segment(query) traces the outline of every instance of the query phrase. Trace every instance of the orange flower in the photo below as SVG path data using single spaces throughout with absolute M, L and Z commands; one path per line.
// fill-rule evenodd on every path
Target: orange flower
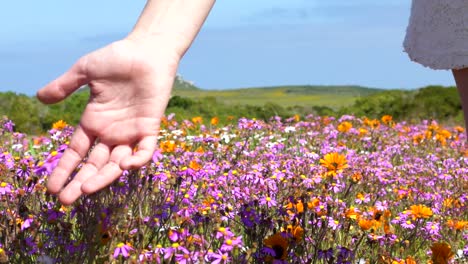
M 450 220 L 449 221 L 448 219 L 447 224 L 450 228 L 452 228 L 456 230 L 462 230 L 466 228 L 468 228 L 468 221 Z
M 284 234 L 280 233 L 277 233 L 273 235 L 264 240 L 264 245 L 274 250 L 275 254 L 274 259 L 278 259 L 285 260 L 287 256 L 287 251 L 289 244 L 288 240 L 287 239 Z
M 450 259 L 453 258 L 454 254 L 451 249 L 450 245 L 444 242 L 436 242 L 438 243 L 434 243 L 431 247 L 432 254 L 432 258 L 431 258 L 434 264 L 448 264 Z
M 194 151 L 200 154 L 203 154 L 205 152 L 202 146 L 200 146 Z
M 349 132 L 348 131 L 352 128 L 352 124 L 350 122 L 344 121 L 346 122 L 343 122 L 339 124 L 337 130 L 343 133 Z
M 409 208 L 411 209 L 411 214 L 412 214 L 414 218 L 428 218 L 432 216 L 433 214 L 432 210 L 430 208 L 423 205 L 413 205 Z
M 390 115 L 383 115 L 381 119 L 383 123 L 385 123 L 387 125 L 391 124 L 392 122 L 393 124 L 393 117 Z
M 359 131 L 359 136 L 362 137 L 366 135 L 367 133 L 368 135 L 368 130 L 367 130 L 364 128 L 360 128 Z
M 373 227 L 375 223 L 374 224 L 375 220 L 361 219 L 360 219 L 358 223 L 358 224 L 361 228 L 362 230 L 366 231 Z
M 355 173 L 351 176 L 351 179 L 353 183 L 358 183 L 362 178 L 362 174 L 358 172 L 357 172 Z
M 417 134 L 419 135 L 414 135 L 413 138 L 413 144 L 415 144 L 416 145 L 421 143 L 421 141 L 422 143 L 425 137 L 423 134 Z
M 454 129 L 459 133 L 463 133 L 464 132 L 464 128 L 460 126 L 456 126 Z
M 201 168 L 200 164 L 199 164 L 195 161 L 190 161 L 189 168 L 190 168 L 196 171 L 200 170 Z
M 354 207 L 352 207 L 345 212 L 345 217 L 351 219 L 357 220 L 360 216 L 360 213 L 356 211 Z
M 219 118 L 217 117 L 213 117 L 210 122 L 212 126 L 213 125 L 214 126 L 218 124 L 219 122 Z
M 413 257 L 412 256 L 408 256 L 405 261 L 405 264 L 417 264 L 417 263 Z
M 197 117 L 193 117 L 192 120 L 193 123 L 196 124 L 201 124 L 203 121 L 202 117 L 198 116 Z
M 288 214 L 299 214 L 304 212 L 304 206 L 301 200 L 298 200 L 297 202 L 293 204 L 294 203 L 289 202 L 287 206 L 286 207 Z
M 297 114 L 295 114 L 294 117 L 295 122 L 299 122 L 300 120 L 300 116 Z
M 299 225 L 294 225 L 296 226 L 290 225 L 288 225 L 285 231 L 284 228 L 282 231 L 290 233 L 295 241 L 301 241 L 304 234 L 304 232 L 303 228 Z
M 307 203 L 308 210 L 309 209 L 313 209 L 318 206 L 319 206 L 320 202 L 321 201 L 317 198 L 314 198 L 312 201 Z
M 162 151 L 163 152 L 174 152 L 176 147 L 176 145 L 174 141 L 162 141 L 160 144 L 160 148 Z
M 64 121 L 62 120 L 58 120 L 60 121 L 55 122 L 52 127 L 53 129 L 58 130 L 63 130 L 67 125 L 68 124 Z
M 340 154 L 335 152 L 331 153 L 327 153 L 323 159 L 320 159 L 320 163 L 323 167 L 327 168 L 327 175 L 330 176 L 336 176 L 336 174 L 342 172 L 343 170 L 344 169 L 348 167 L 347 162 L 345 155 Z

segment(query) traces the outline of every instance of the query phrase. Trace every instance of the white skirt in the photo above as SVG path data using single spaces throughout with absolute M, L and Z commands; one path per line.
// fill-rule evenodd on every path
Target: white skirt
M 410 19 L 403 45 L 411 60 L 433 69 L 460 69 L 468 67 L 468 0 L 413 0 Z

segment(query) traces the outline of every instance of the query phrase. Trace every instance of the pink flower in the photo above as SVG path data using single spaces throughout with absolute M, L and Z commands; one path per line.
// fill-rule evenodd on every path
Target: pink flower
M 125 243 L 127 244 L 121 242 L 121 243 L 118 244 L 114 252 L 113 256 L 115 259 L 117 258 L 121 255 L 125 258 L 129 257 L 129 251 L 132 251 L 133 249 L 129 243 Z
M 210 259 L 212 259 L 212 264 L 230 263 L 230 259 L 227 253 L 223 253 L 223 252 L 218 250 L 218 253 L 211 253 L 210 255 Z

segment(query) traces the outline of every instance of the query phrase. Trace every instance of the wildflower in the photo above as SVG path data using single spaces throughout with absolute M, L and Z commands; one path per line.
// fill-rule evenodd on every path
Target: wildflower
M 348 131 L 352 128 L 352 124 L 350 122 L 346 121 L 344 122 L 343 122 L 339 124 L 337 130 L 343 133 L 349 132 Z
M 412 221 L 408 220 L 404 222 L 401 225 L 402 227 L 407 229 L 411 229 L 415 228 L 415 226 Z
M 223 252 L 227 252 L 231 251 L 236 247 L 238 248 L 242 246 L 242 236 L 238 236 L 238 237 L 233 236 L 233 237 L 226 239 L 225 239 L 223 244 L 220 248 Z
M 63 130 L 67 125 L 68 124 L 64 121 L 62 120 L 58 120 L 60 121 L 55 122 L 52 127 L 53 129 L 58 130 Z
M 428 218 L 433 215 L 433 213 L 431 209 L 423 205 L 413 205 L 409 208 L 411 208 L 411 213 L 414 219 L 422 218 Z
M 357 220 L 359 218 L 360 214 L 358 211 L 356 211 L 355 207 L 352 207 L 345 212 L 345 217 L 351 219 Z
M 11 185 L 5 182 L 0 182 L 0 195 L 5 195 L 11 193 Z
M 274 251 L 272 257 L 275 259 L 285 260 L 287 256 L 287 251 L 289 244 L 287 239 L 284 234 L 281 233 L 277 233 L 273 235 L 264 240 L 264 245 Z
M 393 117 L 390 115 L 385 115 L 383 116 L 382 116 L 381 120 L 384 124 L 388 125 L 392 123 L 393 121 Z
M 449 260 L 453 258 L 454 254 L 451 249 L 450 245 L 444 242 L 436 242 L 438 243 L 434 243 L 431 247 L 432 254 L 432 258 L 431 258 L 434 263 L 435 264 L 448 264 Z
M 170 140 L 171 141 L 167 140 L 169 141 L 162 141 L 160 144 L 160 148 L 162 152 L 166 152 L 170 153 L 175 151 L 176 147 L 176 145 L 174 141 Z
M 440 224 L 436 222 L 427 222 L 425 228 L 426 232 L 427 232 L 431 235 L 439 235 L 440 228 Z
M 197 171 L 201 169 L 203 167 L 200 164 L 195 161 L 191 160 L 193 161 L 190 161 L 189 168 L 195 171 Z
M 201 124 L 203 122 L 203 118 L 199 116 L 195 117 L 193 117 L 192 120 L 193 123 L 196 124 Z
M 276 201 L 275 200 L 268 196 L 267 196 L 265 197 L 264 197 L 260 199 L 260 203 L 261 205 L 265 205 L 265 204 L 269 207 L 273 207 L 277 205 Z
M 214 126 L 218 124 L 219 122 L 219 118 L 217 117 L 213 117 L 210 122 L 210 124 Z
M 362 219 L 360 219 L 358 223 L 359 227 L 363 230 L 366 231 L 370 229 L 374 224 L 374 220 Z
M 0 263 L 8 263 L 9 259 L 7 254 L 3 248 L 2 249 L 2 245 L 0 242 Z
M 368 134 L 368 130 L 364 128 L 360 128 L 359 131 L 359 136 L 362 137 Z
M 453 220 L 451 219 L 447 221 L 447 225 L 451 228 L 457 230 L 462 230 L 466 228 L 468 228 L 468 221 L 463 221 Z
M 353 183 L 358 183 L 362 178 L 362 174 L 358 172 L 354 173 L 351 177 L 352 184 Z
M 318 253 L 318 258 L 324 260 L 329 260 L 333 258 L 334 253 L 333 248 L 329 248 L 328 250 L 319 250 Z
M 196 262 L 198 259 L 198 252 L 191 252 L 185 248 L 183 247 L 179 247 L 179 250 L 183 251 L 180 253 L 175 254 L 175 257 L 176 263 L 181 264 L 196 263 Z
M 230 263 L 230 258 L 228 255 L 228 253 L 224 253 L 224 252 L 218 250 L 218 253 L 210 253 L 209 256 L 212 260 L 211 264 L 221 264 Z
M 327 168 L 327 175 L 330 176 L 336 176 L 336 174 L 342 172 L 343 170 L 344 169 L 348 167 L 347 162 L 345 155 L 340 154 L 335 152 L 331 153 L 329 153 L 325 155 L 323 159 L 320 159 L 320 163 L 323 167 Z
M 405 261 L 405 264 L 417 264 L 417 263 L 413 257 L 412 256 L 408 256 Z
M 304 229 L 299 225 L 288 225 L 286 229 L 282 229 L 283 232 L 285 232 L 289 233 L 296 242 L 297 242 L 301 241 L 304 234 Z
M 129 251 L 132 251 L 133 249 L 130 243 L 124 243 L 120 242 L 122 243 L 117 244 L 116 248 L 114 251 L 113 257 L 116 259 L 121 255 L 125 258 L 128 258 L 129 256 Z
M 296 130 L 297 129 L 293 126 L 287 126 L 289 127 L 285 127 L 284 132 L 289 133 L 295 132 Z
M 290 201 L 286 207 L 288 214 L 292 215 L 295 214 L 300 214 L 304 212 L 304 206 L 301 200 L 298 200 L 298 201 L 294 203 L 291 202 Z

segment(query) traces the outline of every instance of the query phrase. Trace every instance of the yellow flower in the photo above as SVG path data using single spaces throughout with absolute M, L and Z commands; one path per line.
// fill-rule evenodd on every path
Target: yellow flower
M 344 169 L 348 167 L 347 162 L 345 155 L 340 154 L 335 152 L 331 153 L 327 153 L 323 159 L 320 159 L 320 163 L 323 167 L 327 168 L 327 175 L 330 176 L 336 176 L 336 174 L 342 172 L 343 170 Z
M 413 205 L 409 208 L 411 209 L 411 214 L 412 214 L 414 218 L 428 218 L 432 216 L 433 214 L 432 210 L 430 208 L 423 205 Z
M 345 133 L 347 132 L 352 128 L 352 124 L 349 122 L 346 121 L 341 123 L 338 126 L 338 131 L 343 132 L 341 133 Z
M 444 242 L 436 242 L 438 243 L 434 243 L 431 247 L 432 254 L 432 258 L 431 258 L 434 264 L 448 264 L 450 259 L 453 258 L 454 254 L 451 249 L 450 245 Z
M 56 130 L 60 130 L 64 129 L 67 125 L 68 124 L 64 121 L 62 120 L 58 120 L 60 121 L 55 122 L 52 127 L 52 128 Z
M 277 233 L 273 235 L 264 240 L 264 245 L 274 250 L 275 254 L 274 259 L 278 259 L 285 260 L 287 256 L 287 251 L 289 244 L 287 238 L 283 235 L 285 234 Z

